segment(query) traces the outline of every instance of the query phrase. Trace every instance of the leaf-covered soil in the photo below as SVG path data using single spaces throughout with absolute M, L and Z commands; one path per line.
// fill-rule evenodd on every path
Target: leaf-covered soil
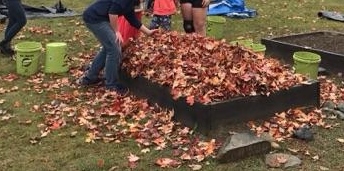
M 265 58 L 262 54 L 256 53 L 238 46 L 234 46 L 230 45 L 225 42 L 203 37 L 193 34 L 183 34 L 176 32 L 159 33 L 152 38 L 142 36 L 130 44 L 126 49 L 124 53 L 123 69 L 133 77 L 142 76 L 161 85 L 168 86 L 173 98 L 177 99 L 181 97 L 186 97 L 187 102 L 192 105 L 195 101 L 205 104 L 212 102 L 221 102 L 232 98 L 245 96 L 266 95 L 281 90 L 286 89 L 306 81 L 306 78 L 295 74 L 288 68 L 275 59 L 271 58 Z

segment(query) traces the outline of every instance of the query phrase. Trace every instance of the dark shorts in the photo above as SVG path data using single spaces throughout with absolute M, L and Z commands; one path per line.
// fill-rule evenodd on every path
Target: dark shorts
M 202 4 L 203 0 L 180 0 L 180 2 L 181 4 L 186 3 L 191 3 L 193 8 L 203 8 Z

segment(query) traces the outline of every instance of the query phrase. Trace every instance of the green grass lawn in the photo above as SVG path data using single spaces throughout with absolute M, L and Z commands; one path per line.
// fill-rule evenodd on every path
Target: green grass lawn
M 42 124 L 46 122 L 45 118 L 47 114 L 43 114 L 42 110 L 36 110 L 36 106 L 42 106 L 46 104 L 51 104 L 55 97 L 62 94 L 85 93 L 86 89 L 77 89 L 59 82 L 63 78 L 68 78 L 71 82 L 75 77 L 70 74 L 52 75 L 53 74 L 40 75 L 39 78 L 43 78 L 42 82 L 29 82 L 35 79 L 21 76 L 13 81 L 4 80 L 7 75 L 15 72 L 16 62 L 0 55 L 0 110 L 6 110 L 15 117 L 6 120 L 0 113 L 0 170 L 7 171 L 29 171 L 68 170 L 72 171 L 82 170 L 86 171 L 107 170 L 129 170 L 127 156 L 131 153 L 140 157 L 136 170 L 164 170 L 154 164 L 155 159 L 171 155 L 171 149 L 157 151 L 152 149 L 149 153 L 143 154 L 134 139 L 128 139 L 120 143 L 97 141 L 90 143 L 85 142 L 88 132 L 86 128 L 72 123 L 71 118 L 67 119 L 65 126 L 51 132 L 45 137 L 41 138 Z M 258 42 L 264 37 L 270 37 L 321 30 L 344 32 L 343 23 L 317 18 L 317 11 L 326 10 L 344 12 L 344 5 L 341 0 L 294 0 L 286 1 L 246 0 L 247 8 L 252 8 L 258 11 L 258 17 L 247 19 L 228 19 L 224 26 L 225 30 L 224 38 L 228 41 L 239 39 L 250 38 Z M 92 54 L 99 46 L 93 35 L 89 33 L 83 24 L 80 17 L 72 17 L 68 18 L 49 18 L 30 19 L 26 26 L 14 40 L 13 44 L 26 40 L 42 42 L 43 46 L 50 42 L 66 42 L 68 46 L 68 55 L 73 61 L 73 66 L 77 67 L 83 65 L 88 54 Z M 288 170 L 305 170 L 310 171 L 328 168 L 332 170 L 344 170 L 344 146 L 335 140 L 339 138 L 344 138 L 342 121 L 335 120 L 330 122 L 339 122 L 339 126 L 333 129 L 317 129 L 316 140 L 308 143 L 296 140 L 290 140 L 281 144 L 281 152 L 288 152 L 287 148 L 298 149 L 302 151 L 308 151 L 310 155 L 302 153 L 297 154 L 303 161 L 302 166 Z M 213 159 L 209 158 L 202 162 L 202 170 L 268 170 L 269 168 L 265 165 L 263 156 L 258 156 L 227 164 L 219 164 Z M 67 7 L 81 13 L 86 6 L 93 1 L 85 0 L 83 1 L 62 1 Z M 35 6 L 52 6 L 57 0 L 23 0 L 24 4 Z M 85 98 L 64 99 L 72 106 L 88 107 L 85 103 L 90 97 L 85 95 Z M 173 22 L 173 28 L 181 30 L 181 25 L 180 15 L 175 15 Z M 178 168 L 173 168 L 170 170 L 192 170 L 185 164 Z M 51 30 L 53 34 L 44 34 L 44 30 Z M 312 158 L 317 155 L 320 157 L 317 161 Z M 149 19 L 144 17 L 144 23 L 148 23 Z M 5 25 L 1 24 L 0 29 L 4 30 Z M 78 133 L 74 136 L 70 136 L 74 132 Z

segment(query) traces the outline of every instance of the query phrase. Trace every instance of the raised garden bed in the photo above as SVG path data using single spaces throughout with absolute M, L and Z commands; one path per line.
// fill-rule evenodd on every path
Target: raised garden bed
M 278 58 L 283 61 L 292 65 L 293 63 L 293 53 L 297 51 L 308 51 L 316 53 L 320 55 L 322 60 L 321 59 L 320 67 L 324 68 L 328 71 L 333 73 L 340 72 L 344 72 L 344 34 L 337 32 L 320 31 L 318 32 L 313 32 L 307 33 L 297 34 L 286 36 L 271 38 L 264 38 L 260 41 L 266 46 L 266 55 L 269 56 Z
M 259 95 L 255 96 L 240 97 L 221 102 L 206 104 L 202 104 L 197 102 L 192 105 L 187 104 L 185 98 L 173 99 L 167 86 L 162 86 L 156 83 L 154 83 L 143 77 L 132 78 L 125 71 L 121 71 L 120 75 L 123 82 L 129 87 L 131 92 L 141 98 L 147 98 L 150 103 L 156 103 L 162 107 L 174 110 L 174 119 L 191 128 L 195 128 L 202 133 L 210 136 L 213 131 L 217 131 L 220 127 L 229 124 L 252 120 L 266 118 L 275 114 L 273 113 L 284 111 L 294 107 L 311 106 L 319 106 L 320 100 L 319 101 L 320 93 L 319 82 L 314 81 L 309 83 L 295 86 L 287 90 L 283 90 L 273 93 L 268 96 Z

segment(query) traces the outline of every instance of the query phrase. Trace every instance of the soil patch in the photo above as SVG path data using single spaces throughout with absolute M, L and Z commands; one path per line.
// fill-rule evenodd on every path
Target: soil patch
M 305 46 L 310 47 L 314 49 L 330 52 L 340 54 L 344 54 L 344 34 L 337 33 L 333 32 L 316 32 L 314 33 L 302 34 L 293 36 L 289 36 L 280 38 L 276 38 L 275 40 L 283 41 L 284 42 L 301 46 Z

